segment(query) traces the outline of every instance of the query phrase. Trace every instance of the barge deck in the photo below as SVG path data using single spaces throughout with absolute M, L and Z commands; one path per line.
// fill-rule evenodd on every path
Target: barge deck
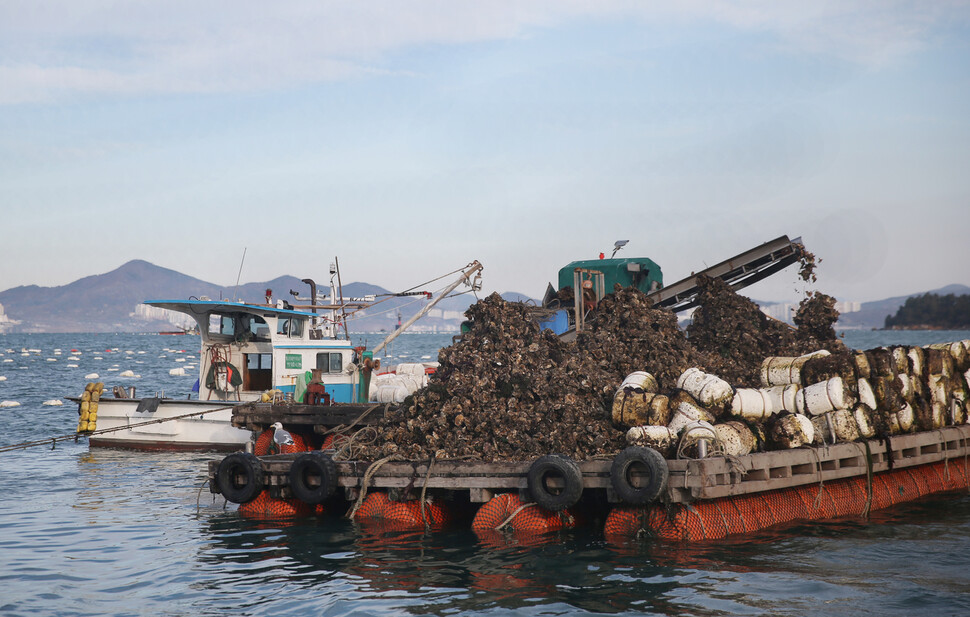
M 632 523 L 612 527 L 636 533 L 669 527 L 676 515 L 701 517 L 695 506 L 713 503 L 724 522 L 724 535 L 733 533 L 720 506 L 741 498 L 747 500 L 789 495 L 845 485 L 845 481 L 855 482 L 841 498 L 847 504 L 829 509 L 829 515 L 864 512 L 943 491 L 970 487 L 970 424 L 882 439 L 757 453 L 736 457 L 713 456 L 701 459 L 666 460 L 667 482 L 661 497 L 650 504 L 625 503 L 615 488 L 617 481 L 627 481 L 635 490 L 651 481 L 649 469 L 632 467 L 624 479 L 615 478 L 612 459 L 596 459 L 579 462 L 580 496 L 562 510 L 582 501 L 612 507 L 610 515 L 627 513 Z M 393 501 L 412 502 L 429 496 L 460 495 L 460 500 L 479 505 L 507 493 L 517 494 L 523 504 L 536 500 L 530 492 L 530 472 L 539 461 L 484 462 L 460 460 L 403 461 L 386 459 L 375 462 L 333 460 L 332 499 L 353 502 L 369 491 L 387 493 Z M 256 456 L 261 474 L 259 489 L 271 499 L 294 500 L 292 483 L 294 463 L 307 452 Z M 947 480 L 936 483 L 909 479 L 920 486 L 889 499 L 873 499 L 874 483 L 886 490 L 890 483 L 876 481 L 908 472 L 923 473 L 940 467 Z M 551 475 L 545 479 L 543 489 L 555 496 L 569 491 L 570 478 Z M 210 461 L 208 468 L 211 492 L 222 493 L 219 480 L 221 461 Z M 310 475 L 304 480 L 311 490 L 320 486 L 322 479 Z M 776 524 L 776 518 L 761 516 L 757 529 Z M 805 514 L 793 518 L 827 518 Z M 742 531 L 753 531 L 747 521 Z M 673 536 L 685 536 L 680 527 Z M 318 451 L 312 456 L 329 456 Z M 702 537 L 710 539 L 708 530 Z

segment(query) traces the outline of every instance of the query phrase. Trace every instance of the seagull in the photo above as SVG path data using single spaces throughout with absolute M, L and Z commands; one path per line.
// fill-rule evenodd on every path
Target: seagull
M 281 422 L 277 422 L 272 425 L 274 432 L 273 441 L 277 446 L 288 445 L 293 445 L 294 441 L 291 434 L 283 428 Z

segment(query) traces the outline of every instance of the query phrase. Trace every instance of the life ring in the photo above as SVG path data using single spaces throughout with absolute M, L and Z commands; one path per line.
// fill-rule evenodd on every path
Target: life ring
M 669 476 L 669 472 L 666 461 L 660 453 L 651 448 L 640 446 L 630 446 L 618 454 L 614 459 L 611 466 L 610 479 L 612 487 L 621 500 L 632 505 L 644 505 L 656 500 L 666 489 Z M 639 486 L 634 486 L 630 474 L 635 468 L 641 476 Z
M 335 492 L 337 480 L 337 471 L 335 463 L 331 457 L 319 451 L 303 453 L 294 460 L 289 472 L 289 478 L 290 488 L 294 497 L 309 504 L 317 504 L 322 502 Z M 319 478 L 319 484 L 311 487 L 307 479 L 312 476 Z
M 253 454 L 242 452 L 238 452 L 226 456 L 219 464 L 217 470 L 217 476 L 220 492 L 229 501 L 241 504 L 249 502 L 258 496 L 264 485 L 263 471 L 260 460 Z M 243 481 L 238 481 L 241 476 Z
M 582 474 L 577 464 L 571 459 L 562 455 L 550 454 L 537 459 L 530 467 L 527 474 L 527 485 L 532 498 L 540 507 L 550 511 L 557 512 L 575 505 L 582 495 L 584 488 Z M 547 481 L 551 477 L 561 478 L 563 485 L 562 490 L 549 488 Z

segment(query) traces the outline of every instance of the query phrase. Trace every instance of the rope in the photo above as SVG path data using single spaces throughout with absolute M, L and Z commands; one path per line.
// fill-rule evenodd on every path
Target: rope
M 867 493 L 866 502 L 861 513 L 862 518 L 868 519 L 870 514 L 873 497 L 873 460 L 869 442 L 864 440 L 864 455 L 866 462 L 866 485 Z M 861 444 L 855 443 L 856 447 L 862 450 Z
M 813 508 L 817 510 L 820 508 L 821 500 L 824 493 L 824 482 L 821 471 L 821 462 L 816 448 L 810 448 L 809 450 L 812 454 L 816 463 L 815 467 L 819 480 L 819 489 L 813 504 Z
M 968 469 L 968 455 L 970 455 L 970 441 L 969 443 L 965 436 L 963 440 L 964 458 L 964 478 L 968 488 L 968 492 L 970 492 L 970 469 Z
M 718 499 L 714 499 L 713 503 L 721 517 L 725 530 L 725 535 L 729 535 L 731 533 L 728 521 L 722 509 Z
M 426 531 L 430 531 L 430 526 L 426 512 L 426 495 L 427 487 L 435 462 L 435 457 L 432 455 L 420 495 L 420 506 L 422 517 Z
M 414 286 L 401 292 L 394 294 L 370 304 L 365 308 L 369 309 L 390 299 L 410 292 L 420 287 L 423 287 L 444 278 L 463 271 L 472 265 L 472 263 L 470 263 L 465 266 L 444 274 L 440 276 Z M 391 309 L 376 314 L 378 315 L 398 309 Z M 443 289 L 448 286 L 446 285 L 438 290 Z M 419 297 L 416 301 L 423 301 Z M 409 303 L 402 306 L 407 306 Z
M 354 516 L 366 497 L 368 484 L 381 466 L 390 461 L 402 459 L 399 455 L 394 454 L 378 460 L 371 464 L 367 469 L 361 481 L 361 485 L 358 497 L 353 506 L 346 516 L 347 519 L 353 520 Z
M 948 453 L 946 436 L 944 433 L 942 428 L 936 430 L 942 438 L 944 467 L 944 482 L 950 482 L 950 472 L 948 466 L 948 460 L 949 458 Z
M 376 442 L 378 435 L 376 429 L 369 426 L 358 430 L 348 436 L 348 432 L 369 414 L 380 406 L 378 403 L 367 408 L 356 418 L 350 424 L 344 425 L 339 425 L 320 434 L 323 436 L 333 434 L 335 444 L 338 437 L 345 437 L 345 444 L 339 448 L 335 448 L 335 452 L 332 458 L 335 460 L 353 460 L 359 458 L 351 456 L 343 459 L 344 455 L 350 453 L 352 449 L 356 447 L 358 441 L 363 441 L 357 438 L 369 430 L 372 435 L 370 440 L 364 443 L 365 446 Z M 386 403 L 385 408 L 385 416 L 390 406 L 390 405 Z
M 521 505 L 515 510 L 500 524 L 495 528 L 496 531 L 500 531 L 506 526 L 523 510 L 529 507 L 537 505 L 534 501 Z
M 201 508 L 200 502 L 201 496 L 202 491 L 209 482 L 208 478 L 203 482 L 199 488 L 197 495 L 197 505 L 196 516 L 198 516 Z
M 0 453 L 9 451 L 50 444 L 62 441 L 72 440 L 77 441 L 79 437 L 84 436 L 90 437 L 145 426 L 196 416 L 200 416 L 222 410 L 231 409 L 233 405 L 219 407 L 219 408 L 185 414 L 116 427 L 96 430 L 92 432 L 76 433 L 33 441 L 19 443 L 0 447 Z

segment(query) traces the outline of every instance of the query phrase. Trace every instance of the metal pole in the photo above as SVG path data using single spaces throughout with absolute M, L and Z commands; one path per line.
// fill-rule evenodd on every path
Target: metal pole
M 427 305 L 403 324 L 376 347 L 374 348 L 373 353 L 377 353 L 415 322 L 426 314 L 432 307 L 449 294 L 463 282 L 470 283 L 472 274 L 482 269 L 482 265 L 476 260 L 462 273 L 458 280 L 451 284 L 441 293 Z

